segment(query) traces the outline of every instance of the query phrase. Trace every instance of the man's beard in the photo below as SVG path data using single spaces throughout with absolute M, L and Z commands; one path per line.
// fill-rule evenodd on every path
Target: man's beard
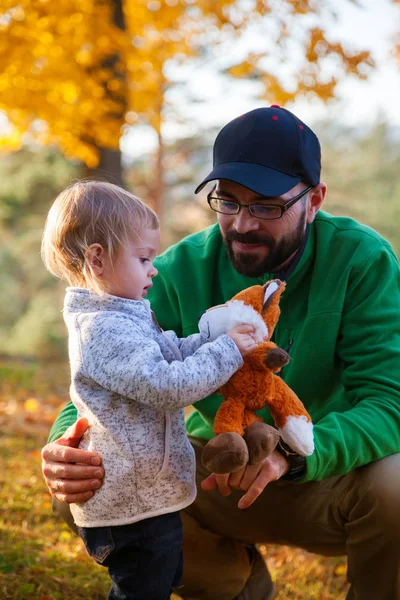
M 281 266 L 300 248 L 305 238 L 306 213 L 304 211 L 294 232 L 285 236 L 276 242 L 267 233 L 259 234 L 255 232 L 249 232 L 245 234 L 241 234 L 233 230 L 227 232 L 223 237 L 227 252 L 233 266 L 239 273 L 249 277 L 259 277 L 269 272 L 273 273 L 279 271 Z M 234 252 L 232 246 L 233 241 L 244 243 L 262 244 L 270 249 L 267 255 L 264 259 L 259 259 L 255 253 Z

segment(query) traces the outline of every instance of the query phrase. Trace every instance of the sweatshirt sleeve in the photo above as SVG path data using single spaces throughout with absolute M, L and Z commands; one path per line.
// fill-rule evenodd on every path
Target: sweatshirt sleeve
M 182 361 L 166 362 L 156 341 L 143 337 L 129 318 L 109 312 L 106 316 L 101 316 L 94 319 L 84 318 L 80 321 L 80 331 L 82 359 L 82 372 L 104 388 L 141 403 L 165 410 L 171 410 L 189 405 L 205 397 L 223 385 L 244 363 L 237 346 L 229 336 L 223 335 L 213 342 L 204 344 L 191 356 Z
M 338 363 L 343 365 L 341 376 L 343 393 L 351 406 L 350 410 L 342 413 L 332 412 L 323 417 L 314 427 L 315 453 L 307 459 L 307 474 L 303 480 L 320 480 L 335 475 L 347 473 L 356 468 L 400 451 L 400 274 L 398 260 L 389 246 L 384 246 L 371 252 L 362 268 L 353 277 L 348 287 L 337 350 Z
M 169 330 L 163 333 L 168 336 L 170 340 L 178 346 L 182 355 L 183 359 L 194 354 L 201 346 L 207 342 L 206 337 L 201 334 L 195 334 L 188 336 L 184 338 L 179 338 L 174 331 Z

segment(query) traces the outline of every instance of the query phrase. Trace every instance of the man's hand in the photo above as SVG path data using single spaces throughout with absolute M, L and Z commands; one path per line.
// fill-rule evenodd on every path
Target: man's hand
M 100 487 L 104 476 L 104 470 L 101 466 L 101 457 L 96 453 L 78 449 L 80 439 L 89 426 L 87 419 L 81 418 L 68 429 L 61 438 L 52 443 L 47 444 L 42 450 L 42 471 L 51 495 L 58 500 L 68 503 L 74 503 L 83 502 L 89 499 L 94 495 L 94 491 Z
M 232 489 L 239 490 L 246 492 L 239 501 L 238 507 L 242 509 L 247 508 L 258 498 L 265 488 L 267 484 L 280 478 L 287 473 L 289 466 L 286 458 L 276 451 L 262 461 L 254 465 L 248 465 L 235 473 L 222 475 L 212 474 L 202 481 L 201 486 L 203 490 L 208 491 L 217 489 L 221 495 L 228 496 Z

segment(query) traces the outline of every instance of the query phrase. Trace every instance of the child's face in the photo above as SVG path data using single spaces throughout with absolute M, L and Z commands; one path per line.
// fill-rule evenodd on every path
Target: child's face
M 102 276 L 103 281 L 107 284 L 107 293 L 120 297 L 135 300 L 140 300 L 147 295 L 147 291 L 152 285 L 152 278 L 158 274 L 157 270 L 153 265 L 153 261 L 158 251 L 160 240 L 160 230 L 145 229 L 140 232 L 140 241 L 135 241 L 130 243 L 119 251 L 118 255 L 112 266 L 105 260 Z

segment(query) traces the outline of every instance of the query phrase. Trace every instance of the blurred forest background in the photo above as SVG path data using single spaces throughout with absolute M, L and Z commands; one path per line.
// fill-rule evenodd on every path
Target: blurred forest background
M 0 164 L 0 346 L 2 354 L 24 357 L 34 357 L 50 360 L 59 360 L 66 357 L 66 337 L 61 312 L 65 283 L 57 281 L 46 273 L 40 258 L 40 243 L 45 217 L 52 200 L 60 190 L 82 174 L 82 166 L 77 161 L 69 160 L 54 148 L 27 147 L 2 158 Z M 321 140 L 323 151 L 323 179 L 328 185 L 328 195 L 324 209 L 333 213 L 349 215 L 375 228 L 391 242 L 398 254 L 400 250 L 400 131 L 390 128 L 387 123 L 376 124 L 371 128 L 360 130 L 340 127 L 333 123 L 319 123 L 314 126 Z M 203 130 L 200 135 L 178 141 L 164 147 L 165 184 L 163 198 L 163 247 L 173 244 L 185 235 L 196 231 L 214 222 L 215 216 L 209 209 L 204 195 L 198 198 L 192 193 L 212 162 L 211 150 L 216 130 Z M 124 176 L 127 187 L 145 200 L 152 200 L 154 154 L 148 154 L 124 167 Z
M 51 518 L 49 497 L 40 474 L 40 449 L 61 406 L 68 400 L 68 375 L 66 334 L 61 312 L 65 285 L 47 274 L 40 260 L 40 243 L 46 214 L 57 193 L 77 178 L 95 177 L 121 184 L 153 206 L 161 218 L 163 248 L 214 222 L 215 216 L 208 208 L 204 193 L 194 197 L 193 190 L 212 165 L 212 144 L 219 129 L 230 119 L 252 108 L 275 103 L 288 107 L 311 125 L 320 138 L 323 156 L 323 179 L 329 185 L 325 211 L 351 216 L 377 229 L 400 253 L 400 119 L 390 119 L 384 110 L 350 122 L 334 109 L 342 88 L 374 79 L 376 72 L 392 64 L 390 86 L 383 95 L 400 88 L 400 26 L 385 44 L 387 56 L 377 55 L 374 28 L 359 40 L 358 19 L 364 14 L 392 15 L 385 20 L 399 23 L 400 0 L 350 0 L 66 0 L 1 0 L 0 11 L 0 505 L 6 508 L 0 515 L 0 597 L 9 600 L 100 599 L 106 596 L 107 575 L 87 558 L 82 543 Z M 278 598 L 305 600 L 343 600 L 347 591 L 345 559 L 324 559 L 293 549 L 261 547 L 278 586 Z M 340 21 L 351 30 L 350 41 L 341 36 Z M 322 104 L 333 108 L 320 118 Z M 366 114 L 363 101 L 358 112 Z

